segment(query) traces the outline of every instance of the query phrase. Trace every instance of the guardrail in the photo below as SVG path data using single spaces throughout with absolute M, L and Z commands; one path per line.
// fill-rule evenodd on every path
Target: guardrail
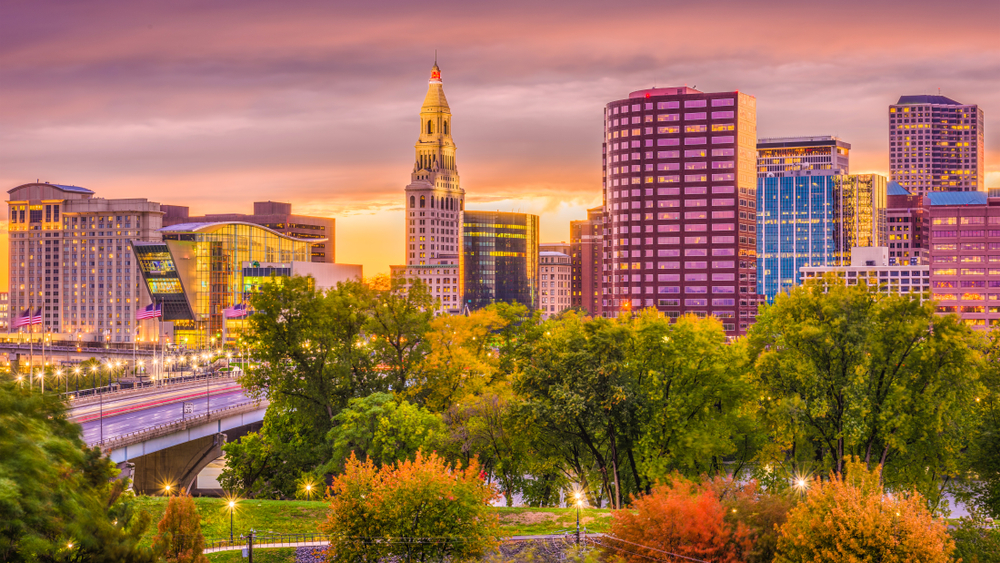
M 104 450 L 111 450 L 133 444 L 188 428 L 188 427 L 207 423 L 239 413 L 255 410 L 262 406 L 266 408 L 270 402 L 264 400 L 259 401 L 250 401 L 214 410 L 207 413 L 167 423 L 147 427 L 125 434 L 120 435 L 112 439 L 100 440 L 89 442 L 88 446 L 99 446 Z
M 293 534 L 262 532 L 251 532 L 250 534 L 236 536 L 232 539 L 228 538 L 211 540 L 205 539 L 203 553 L 209 553 L 221 551 L 228 551 L 248 548 L 252 540 L 252 545 L 257 548 L 265 548 L 303 546 L 325 545 L 329 543 L 329 538 L 325 534 L 313 533 L 305 533 Z
M 137 395 L 162 389 L 173 388 L 199 381 L 204 382 L 205 374 L 196 374 L 194 375 L 180 375 L 156 381 L 137 381 L 134 388 L 120 388 L 115 391 L 98 392 L 99 389 L 109 388 L 110 386 L 84 389 L 62 393 L 70 402 L 69 409 L 100 402 L 103 394 L 103 400 L 113 400 L 124 396 Z M 235 381 L 235 379 L 226 375 L 212 373 L 211 378 L 216 381 L 226 379 Z

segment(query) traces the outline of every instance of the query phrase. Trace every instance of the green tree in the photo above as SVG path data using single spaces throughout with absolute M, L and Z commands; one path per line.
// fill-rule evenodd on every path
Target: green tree
M 157 526 L 158 533 L 154 540 L 154 550 L 168 563 L 208 563 L 208 558 L 203 554 L 204 546 L 204 539 L 200 526 L 200 518 L 192 496 L 183 493 L 170 497 L 164 514 Z
M 956 549 L 954 555 L 964 563 L 1000 563 L 1000 531 L 991 522 L 987 522 L 979 513 L 974 513 L 970 516 L 960 519 L 957 524 L 950 528 L 949 532 L 955 544 Z
M 343 470 L 344 464 L 352 453 L 362 460 L 372 460 L 378 467 L 406 459 L 412 459 L 418 450 L 427 445 L 435 443 L 443 438 L 444 424 L 440 416 L 404 400 L 398 400 L 388 393 L 375 393 L 367 397 L 351 400 L 346 408 L 334 417 L 335 424 L 327 436 L 331 451 L 330 462 L 321 471 L 325 473 L 338 473 Z
M 409 387 L 419 376 L 419 369 L 429 348 L 425 338 L 436 305 L 426 284 L 417 278 L 391 277 L 381 276 L 369 281 L 368 289 L 368 319 L 364 326 L 365 332 L 369 339 L 366 345 L 379 365 L 380 374 L 393 390 L 400 393 L 406 392 Z
M 886 295 L 866 286 L 848 286 L 832 277 L 820 283 L 805 285 L 777 298 L 774 305 L 764 309 L 749 334 L 749 347 L 761 405 L 761 415 L 773 444 L 763 452 L 762 461 L 776 466 L 790 463 L 792 472 L 842 472 L 845 456 L 857 456 L 870 468 L 882 464 L 887 485 L 906 488 L 917 486 L 935 505 L 940 497 L 939 485 L 963 470 L 961 455 L 976 427 L 975 398 L 981 394 L 979 379 L 978 337 L 954 316 L 936 316 L 934 302 L 898 295 Z
M 970 494 L 965 495 L 966 501 L 974 505 L 977 510 L 994 518 L 1000 519 L 1000 330 L 994 329 L 990 336 L 990 344 L 984 364 L 983 375 L 984 390 L 981 396 L 976 397 L 976 404 L 979 408 L 980 415 L 978 432 L 969 449 L 970 463 L 973 474 L 969 489 Z
M 88 449 L 81 440 L 79 426 L 67 420 L 64 406 L 57 396 L 29 391 L 8 380 L 0 384 L 0 560 L 14 562 L 86 561 L 91 562 L 153 562 L 155 558 L 151 550 L 138 547 L 139 538 L 149 525 L 149 514 L 135 512 L 128 496 L 123 494 L 127 481 L 110 482 L 118 470 L 98 449 Z

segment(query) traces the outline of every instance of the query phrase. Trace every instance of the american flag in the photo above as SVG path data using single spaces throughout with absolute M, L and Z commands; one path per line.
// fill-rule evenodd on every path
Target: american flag
M 36 312 L 30 315 L 30 324 L 33 325 L 42 323 L 42 308 L 38 307 Z
M 224 309 L 224 314 L 225 318 L 239 318 L 247 315 L 248 311 L 247 306 L 243 301 L 241 303 L 228 308 Z
M 136 316 L 136 320 L 141 320 L 161 317 L 162 313 L 162 304 L 155 304 L 151 304 L 142 309 L 137 311 Z
M 23 311 L 16 316 L 11 325 L 14 329 L 29 325 L 31 324 L 31 317 L 30 308 Z

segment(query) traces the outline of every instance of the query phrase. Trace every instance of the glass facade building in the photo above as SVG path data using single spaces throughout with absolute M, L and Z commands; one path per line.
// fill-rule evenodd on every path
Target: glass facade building
M 851 264 L 851 247 L 883 246 L 887 236 L 886 216 L 887 186 L 886 178 L 879 175 L 866 175 L 759 178 L 757 192 L 758 208 L 757 291 L 770 303 L 781 291 L 786 291 L 800 283 L 800 268 L 846 266 Z
M 224 310 L 247 300 L 249 295 L 268 279 L 292 275 L 292 262 L 310 262 L 312 246 L 317 239 L 298 239 L 255 224 L 235 222 L 216 223 L 189 223 L 170 226 L 160 230 L 163 239 L 162 243 L 137 243 L 133 246 L 139 268 L 153 301 L 163 305 L 163 321 L 174 321 L 176 340 L 189 346 L 202 346 L 223 332 Z
M 492 211 L 475 211 L 465 210 L 462 237 L 464 248 L 464 278 L 465 282 L 464 305 L 472 311 L 495 302 L 518 302 L 532 309 L 538 308 L 539 219 L 538 215 Z

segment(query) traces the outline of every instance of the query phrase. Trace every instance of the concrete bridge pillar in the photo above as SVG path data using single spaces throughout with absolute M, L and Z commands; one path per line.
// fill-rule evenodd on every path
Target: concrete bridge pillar
M 163 494 L 165 486 L 169 484 L 172 492 L 182 488 L 190 491 L 198 474 L 212 461 L 223 455 L 222 446 L 227 442 L 226 434 L 217 433 L 129 460 L 134 466 L 133 473 L 133 487 L 136 493 L 153 494 Z

